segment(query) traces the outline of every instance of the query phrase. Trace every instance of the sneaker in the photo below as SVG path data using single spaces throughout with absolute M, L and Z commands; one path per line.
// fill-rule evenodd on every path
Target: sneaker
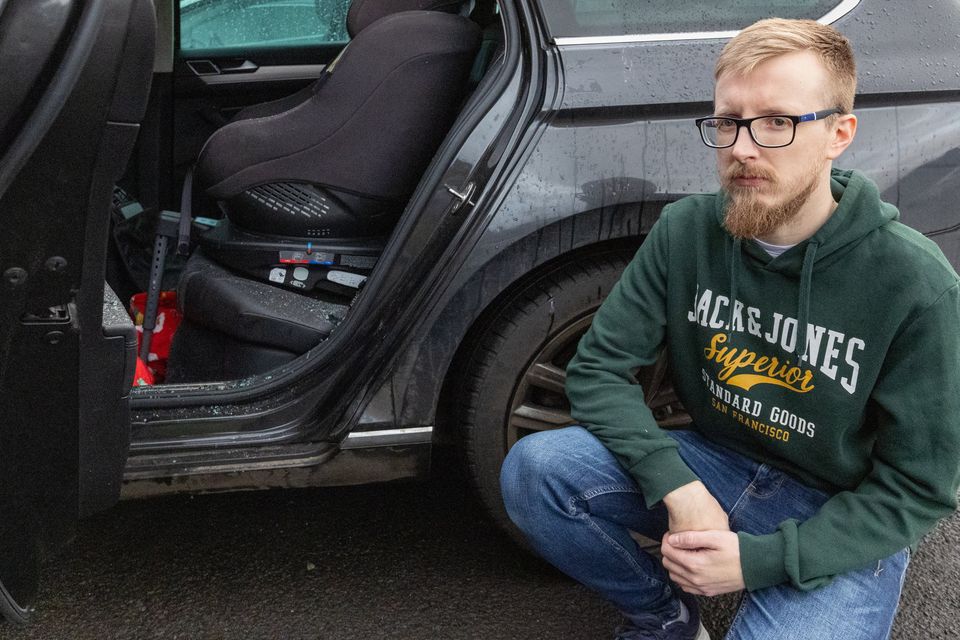
M 632 621 L 626 625 L 618 627 L 615 632 L 615 640 L 710 640 L 709 634 L 703 626 L 700 619 L 698 605 L 695 597 L 684 592 L 679 592 L 680 610 L 677 616 L 665 622 L 652 616 L 648 619 Z

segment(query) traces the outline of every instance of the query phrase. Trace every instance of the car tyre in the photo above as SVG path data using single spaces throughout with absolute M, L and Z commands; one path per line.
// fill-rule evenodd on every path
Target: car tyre
M 595 313 L 627 265 L 631 254 L 622 250 L 580 256 L 538 275 L 496 308 L 487 318 L 462 371 L 466 372 L 458 397 L 459 425 L 462 431 L 462 445 L 468 477 L 484 507 L 498 525 L 523 544 L 522 536 L 509 519 L 502 502 L 499 481 L 500 468 L 508 450 L 517 439 L 534 432 L 573 424 L 563 387 L 566 367 Z

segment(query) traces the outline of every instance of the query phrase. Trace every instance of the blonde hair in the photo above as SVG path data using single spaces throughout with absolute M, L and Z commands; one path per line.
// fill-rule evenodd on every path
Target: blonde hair
M 833 103 L 826 106 L 840 108 L 844 114 L 852 112 L 856 87 L 856 67 L 852 48 L 848 40 L 833 27 L 810 20 L 772 18 L 758 21 L 743 30 L 726 44 L 717 61 L 715 69 L 715 79 L 726 73 L 741 75 L 749 73 L 762 63 L 777 56 L 800 51 L 812 51 L 826 68 L 830 78 L 827 97 Z

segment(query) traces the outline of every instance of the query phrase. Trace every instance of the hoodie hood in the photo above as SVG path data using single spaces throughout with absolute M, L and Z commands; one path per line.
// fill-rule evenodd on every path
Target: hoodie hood
M 803 359 L 806 353 L 810 298 L 813 293 L 813 274 L 819 265 L 826 266 L 854 246 L 868 234 L 899 217 L 899 211 L 892 205 L 881 201 L 877 186 L 859 171 L 832 169 L 831 174 L 831 192 L 838 205 L 831 216 L 814 235 L 773 259 L 757 243 L 732 237 L 730 257 L 730 281 L 731 299 L 737 299 L 737 274 L 745 255 L 762 268 L 786 274 L 798 275 L 801 281 L 797 312 L 799 335 L 795 349 Z M 727 199 L 723 191 L 714 211 L 723 226 Z M 732 325 L 733 309 L 731 305 L 728 327 Z

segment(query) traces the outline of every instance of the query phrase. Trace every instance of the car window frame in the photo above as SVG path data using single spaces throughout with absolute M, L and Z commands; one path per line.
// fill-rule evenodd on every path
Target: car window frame
M 602 44 L 618 44 L 694 40 L 729 39 L 736 36 L 741 30 L 731 30 L 727 31 L 708 31 L 611 35 L 603 36 L 554 36 L 551 32 L 549 40 L 558 46 Z M 863 0 L 840 0 L 836 6 L 816 21 L 822 24 L 831 24 L 851 13 Z M 549 34 L 549 21 L 545 25 Z M 541 7 L 545 16 L 548 12 Z
M 268 57 L 272 54 L 287 52 L 287 56 L 308 55 L 319 53 L 326 59 L 331 58 L 330 53 L 334 55 L 347 45 L 350 39 L 349 33 L 344 41 L 305 41 L 294 43 L 288 41 L 264 41 L 235 43 L 219 46 L 184 49 L 182 39 L 182 8 L 181 3 L 186 0 L 172 0 L 174 13 L 173 17 L 174 35 L 174 49 L 176 57 L 181 59 L 242 57 L 246 55 L 253 54 L 263 57 Z

